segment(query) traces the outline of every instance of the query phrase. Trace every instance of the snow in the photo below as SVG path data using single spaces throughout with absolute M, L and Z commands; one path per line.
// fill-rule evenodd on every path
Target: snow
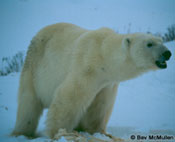
M 175 135 L 175 76 L 174 78 L 175 70 L 175 41 L 171 42 L 165 44 L 173 54 L 171 58 L 168 62 L 168 68 L 166 69 L 147 73 L 137 78 L 121 83 L 118 92 L 118 94 L 112 115 L 108 125 L 107 131 L 113 135 L 120 138 L 129 139 L 130 135 L 135 134 L 140 134 L 145 135 L 149 133 L 160 134 L 164 134 Z M 8 76 L 0 77 L 0 142 L 41 142 L 45 141 L 47 142 L 51 141 L 48 137 L 44 136 L 45 121 L 46 117 L 47 110 L 45 110 L 40 122 L 39 127 L 37 131 L 40 137 L 30 140 L 23 136 L 15 137 L 9 136 L 14 127 L 16 117 L 17 103 L 17 91 L 19 83 L 19 73 L 13 73 Z M 93 136 L 102 139 L 107 140 L 110 138 L 98 133 Z M 55 142 L 66 142 L 66 138 L 63 137 Z M 87 138 L 89 134 L 85 133 L 84 134 Z
M 57 141 L 60 142 L 66 142 L 67 141 L 63 136 Z

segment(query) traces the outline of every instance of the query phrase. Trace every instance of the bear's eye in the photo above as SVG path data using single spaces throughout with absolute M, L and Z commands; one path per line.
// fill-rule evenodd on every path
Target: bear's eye
M 148 43 L 147 46 L 149 48 L 150 48 L 154 45 L 152 43 Z

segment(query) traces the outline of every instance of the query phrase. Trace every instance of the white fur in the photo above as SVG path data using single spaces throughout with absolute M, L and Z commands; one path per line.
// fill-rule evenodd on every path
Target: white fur
M 21 78 L 19 91 L 18 110 L 16 125 L 13 134 L 16 135 L 22 135 L 33 136 L 35 132 L 39 118 L 43 108 L 49 108 L 47 120 L 47 134 L 53 139 L 59 128 L 65 128 L 69 131 L 72 131 L 73 129 L 86 131 L 91 133 L 98 132 L 104 132 L 113 107 L 114 101 L 115 100 L 117 87 L 120 82 L 126 80 L 133 78 L 149 70 L 153 70 L 157 69 L 154 62 L 160 53 L 164 50 L 162 46 L 159 48 L 162 43 L 159 39 L 151 35 L 136 33 L 138 34 L 123 35 L 117 34 L 109 28 L 103 28 L 93 31 L 86 30 L 71 24 L 61 23 L 49 26 L 41 30 L 33 39 L 29 48 L 23 70 L 21 74 Z M 151 40 L 157 44 L 153 49 L 148 49 L 145 44 Z

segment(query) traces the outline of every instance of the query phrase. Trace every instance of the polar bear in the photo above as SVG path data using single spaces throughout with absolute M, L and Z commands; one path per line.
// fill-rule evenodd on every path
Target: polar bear
M 152 35 L 140 33 L 130 34 L 118 34 L 108 28 L 102 28 L 92 31 L 83 29 L 75 25 L 66 23 L 59 23 L 47 27 L 41 30 L 32 40 L 28 50 L 24 66 L 21 74 L 18 98 L 18 109 L 16 123 L 13 133 L 13 135 L 20 135 L 33 136 L 37 127 L 38 122 L 44 108 L 49 108 L 46 123 L 46 134 L 53 139 L 60 128 L 64 128 L 68 131 L 76 130 L 79 131 L 85 131 L 91 133 L 98 132 L 105 133 L 106 126 L 110 117 L 116 96 L 117 88 L 120 82 L 134 78 L 150 70 L 165 69 L 167 66 L 166 61 L 170 59 L 171 53 L 163 44 L 161 39 Z

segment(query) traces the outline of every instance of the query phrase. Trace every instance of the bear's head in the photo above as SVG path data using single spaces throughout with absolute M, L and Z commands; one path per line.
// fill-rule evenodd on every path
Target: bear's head
M 167 68 L 167 66 L 166 61 L 170 59 L 171 55 L 171 53 L 163 44 L 163 42 L 161 38 L 153 36 L 154 35 L 148 34 L 137 33 L 135 34 L 131 34 L 126 36 L 123 40 L 122 46 L 128 54 L 129 60 L 132 60 L 135 65 L 139 68 L 148 69 L 148 70 L 151 69 L 155 70 L 156 69 L 163 69 Z

